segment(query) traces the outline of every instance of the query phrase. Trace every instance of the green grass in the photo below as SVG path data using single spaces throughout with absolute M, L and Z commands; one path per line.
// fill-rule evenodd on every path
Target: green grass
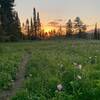
M 0 91 L 4 91 L 3 90 L 11 88 L 12 85 L 14 80 L 16 79 L 16 72 L 18 71 L 18 67 L 21 61 L 21 59 L 25 52 L 25 49 L 23 45 L 21 46 L 22 45 L 18 46 L 20 45 L 16 43 L 0 43 Z
M 100 41 L 77 40 L 51 40 L 47 41 L 38 41 L 22 43 L 8 43 L 0 44 L 0 67 L 2 62 L 3 64 L 11 67 L 11 68 L 11 72 L 17 72 L 14 70 L 12 70 L 14 68 L 13 64 L 16 64 L 16 66 L 19 64 L 21 56 L 27 51 L 30 50 L 32 51 L 32 57 L 27 66 L 26 78 L 23 85 L 23 88 L 18 91 L 16 95 L 11 99 L 14 100 L 100 100 L 100 49 Z M 60 83 L 63 87 L 62 91 L 58 91 L 57 87 Z M 82 67 L 82 69 L 79 69 L 78 67 L 79 63 Z M 4 71 L 4 73 L 9 74 L 9 73 L 8 69 L 7 71 Z M 12 78 L 14 74 L 10 74 L 11 78 Z M 77 62 L 77 65 L 72 64 Z M 81 78 L 80 80 L 78 77 L 79 75 Z M 8 57 L 12 58 L 8 60 Z M 6 70 L 6 66 L 4 66 L 5 70 Z M 12 62 L 10 65 L 10 61 Z M 4 70 L 0 71 L 3 72 L 3 71 Z M 4 81 L 3 78 L 2 81 Z M 9 61 L 8 63 L 7 60 Z

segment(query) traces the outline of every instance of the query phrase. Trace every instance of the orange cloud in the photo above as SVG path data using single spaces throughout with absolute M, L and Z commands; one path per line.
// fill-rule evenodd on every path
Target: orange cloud
M 56 19 L 53 21 L 61 22 L 64 20 L 62 19 Z
M 59 23 L 55 21 L 52 21 L 48 23 L 48 27 L 49 26 L 57 28 L 60 24 Z

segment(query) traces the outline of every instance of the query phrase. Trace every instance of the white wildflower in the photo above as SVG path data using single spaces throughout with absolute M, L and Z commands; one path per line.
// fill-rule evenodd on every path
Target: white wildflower
M 80 81 L 82 78 L 79 74 L 77 77 Z
M 57 93 L 58 91 L 59 90 L 54 91 Z
M 80 64 L 79 63 L 78 67 L 81 71 L 82 68 L 82 65 Z
M 14 80 L 11 80 L 11 82 L 14 82 Z
M 32 77 L 32 74 L 29 74 L 30 77 Z
M 92 57 L 89 57 L 89 59 L 92 59 Z
M 75 66 L 78 64 L 75 62 L 72 64 Z
M 61 64 L 60 67 L 63 68 L 63 64 Z
M 62 84 L 58 84 L 57 87 L 58 91 L 61 91 L 63 88 Z
M 97 58 L 97 56 L 94 57 Z

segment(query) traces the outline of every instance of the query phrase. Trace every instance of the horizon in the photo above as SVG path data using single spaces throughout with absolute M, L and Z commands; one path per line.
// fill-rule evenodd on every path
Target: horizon
M 29 0 L 31 1 L 23 0 L 16 0 L 15 3 L 15 8 L 18 12 L 21 23 L 25 22 L 28 17 L 29 21 L 32 16 L 33 18 L 33 8 L 35 7 L 37 11 L 41 12 L 40 13 L 40 16 L 41 22 L 45 30 L 50 31 L 48 30 L 55 29 L 55 27 L 51 25 L 47 25 L 52 22 L 59 25 L 65 25 L 68 20 L 69 19 L 70 19 L 74 20 L 75 18 L 75 17 L 79 16 L 83 22 L 87 25 L 89 25 L 88 30 L 90 30 L 94 29 L 94 24 L 97 23 L 98 23 L 98 28 L 100 24 L 100 22 L 99 5 L 100 1 L 96 0 L 85 0 L 83 1 L 79 0 L 75 1 L 71 0 L 62 0 L 64 1 L 58 0 Z

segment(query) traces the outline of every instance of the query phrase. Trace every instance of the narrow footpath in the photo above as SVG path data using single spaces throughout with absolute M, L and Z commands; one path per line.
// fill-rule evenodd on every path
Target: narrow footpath
M 25 78 L 26 68 L 27 64 L 30 59 L 31 55 L 31 53 L 26 53 L 22 58 L 21 62 L 19 66 L 18 72 L 16 74 L 16 80 L 15 80 L 11 89 L 4 91 L 1 93 L 0 94 L 0 100 L 10 100 L 11 97 L 17 94 L 15 93 L 23 86 L 23 82 Z

